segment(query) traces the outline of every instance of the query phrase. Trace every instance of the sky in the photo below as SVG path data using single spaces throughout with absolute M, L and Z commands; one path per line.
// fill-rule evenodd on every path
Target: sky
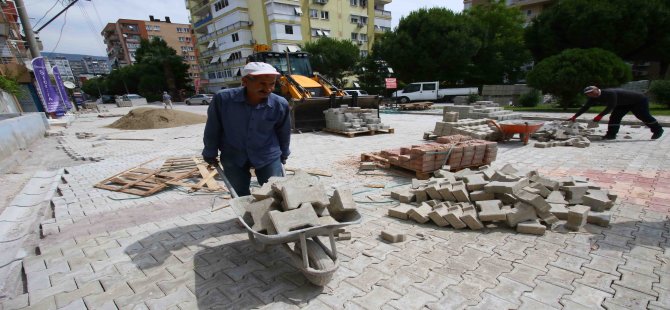
M 101 56 L 106 56 L 105 47 L 100 33 L 106 24 L 122 18 L 148 20 L 150 14 L 162 20 L 168 15 L 173 23 L 188 23 L 188 14 L 184 0 L 80 0 L 73 6 L 38 33 L 39 37 L 43 44 L 44 52 L 68 53 Z M 392 13 L 393 18 L 392 25 L 396 27 L 401 17 L 405 16 L 410 12 L 421 8 L 444 7 L 456 12 L 463 11 L 463 0 L 394 0 L 384 8 Z M 34 31 L 39 28 L 67 5 L 70 0 L 24 0 Z

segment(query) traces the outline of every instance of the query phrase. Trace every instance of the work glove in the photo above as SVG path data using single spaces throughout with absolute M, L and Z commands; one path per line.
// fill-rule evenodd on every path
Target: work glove
M 604 116 L 600 115 L 596 115 L 598 116 L 594 117 L 593 121 L 595 122 L 599 122 L 602 118 Z
M 285 165 L 287 160 L 287 158 L 282 158 L 280 159 L 282 164 Z
M 575 122 L 576 120 L 576 116 L 573 116 L 569 118 L 568 117 L 567 121 Z
M 216 157 L 205 157 L 203 158 L 205 162 L 212 166 L 216 166 L 219 163 Z

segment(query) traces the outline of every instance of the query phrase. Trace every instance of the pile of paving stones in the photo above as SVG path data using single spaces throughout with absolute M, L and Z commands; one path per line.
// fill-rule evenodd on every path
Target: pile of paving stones
M 388 130 L 390 126 L 382 124 L 376 109 L 362 109 L 359 107 L 348 107 L 347 105 L 343 105 L 339 108 L 331 108 L 324 111 L 326 122 L 326 128 L 329 129 L 345 132 L 352 132 L 374 130 Z
M 552 121 L 544 124 L 542 128 L 530 136 L 537 140 L 534 146 L 540 148 L 545 148 L 559 146 L 572 146 L 582 148 L 590 146 L 590 142 L 603 139 L 598 131 L 598 124 L 592 122 L 587 125 L 572 122 Z
M 504 120 L 521 119 L 523 115 L 505 110 L 492 101 L 478 101 L 471 105 L 448 105 L 443 108 L 443 112 L 458 112 L 461 117 L 465 119 L 469 118 L 472 119 L 485 119 Z
M 517 232 L 530 234 L 543 235 L 548 227 L 561 227 L 573 231 L 579 231 L 587 222 L 602 226 L 608 227 L 611 215 L 609 211 L 618 197 L 588 182 L 588 179 L 580 177 L 567 177 L 556 180 L 544 177 L 533 171 L 524 174 L 510 165 L 506 165 L 502 169 L 496 170 L 487 166 L 475 171 L 467 169 L 452 173 L 446 169 L 435 171 L 435 177 L 427 181 L 413 180 L 411 185 L 391 192 L 391 197 L 399 201 L 400 205 L 388 210 L 388 216 L 424 223 L 431 221 L 436 225 L 444 227 L 450 226 L 456 229 L 469 228 L 475 230 L 482 229 L 488 223 L 516 228 Z
M 96 134 L 89 132 L 76 132 L 75 135 L 78 139 L 84 139 L 91 138 L 96 136 Z
M 356 205 L 353 199 L 353 195 L 349 189 L 336 189 L 331 197 L 329 197 L 322 183 L 316 178 L 303 171 L 298 170 L 293 176 L 283 177 L 272 177 L 262 187 L 254 189 L 251 195 L 234 199 L 231 204 L 238 214 L 244 214 L 243 219 L 254 231 L 266 234 L 283 234 L 292 231 L 305 228 L 336 224 L 349 221 L 357 215 Z
M 443 120 L 440 122 L 436 122 L 433 132 L 428 132 L 424 133 L 424 139 L 433 140 L 439 136 L 456 135 L 467 135 L 479 139 L 494 141 L 500 137 L 500 131 L 493 125 L 488 123 L 486 119 L 459 119 L 459 112 L 451 112 L 447 111 L 445 106 L 443 113 Z
M 385 150 L 380 151 L 380 156 L 387 159 L 390 164 L 398 166 L 418 172 L 432 172 L 439 169 L 447 163 L 453 170 L 459 170 L 465 167 L 477 167 L 489 164 L 495 160 L 497 156 L 497 143 L 489 141 L 474 139 L 466 136 L 458 135 L 456 136 L 450 136 L 440 137 L 437 142 Z

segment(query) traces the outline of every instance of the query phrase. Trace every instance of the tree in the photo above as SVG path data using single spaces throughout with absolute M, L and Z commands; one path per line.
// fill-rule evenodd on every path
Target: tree
M 136 64 L 141 69 L 142 77 L 138 83 L 143 84 L 144 87 L 140 87 L 140 93 L 148 98 L 155 98 L 166 89 L 175 98 L 179 98 L 179 90 L 189 88 L 187 84 L 191 81 L 188 75 L 188 65 L 184 63 L 182 57 L 178 56 L 175 50 L 168 46 L 166 42 L 158 37 L 154 37 L 151 41 L 147 40 L 142 40 L 135 54 Z M 151 75 L 151 79 L 146 77 Z
M 536 64 L 532 71 L 528 72 L 527 79 L 528 85 L 544 92 L 553 94 L 559 97 L 560 105 L 566 109 L 576 104 L 579 92 L 586 86 L 593 85 L 601 87 L 607 87 L 618 86 L 630 80 L 632 74 L 629 66 L 613 53 L 602 49 L 595 48 L 591 49 L 568 49 L 557 55 L 548 57 Z
M 661 75 L 666 74 L 670 57 L 670 2 L 666 0 L 649 0 L 641 1 L 619 0 L 563 0 L 558 4 L 544 11 L 527 29 L 525 36 L 528 47 L 538 61 L 570 48 L 601 48 L 612 52 L 627 61 L 657 61 L 661 63 Z
M 473 35 L 474 31 L 472 23 L 468 22 L 463 15 L 454 13 L 444 8 L 432 8 L 415 10 L 400 20 L 398 27 L 393 31 L 382 36 L 380 40 L 379 52 L 394 70 L 399 78 L 405 81 L 429 81 L 436 80 L 445 81 L 451 84 L 458 84 L 466 78 L 468 70 L 472 67 L 472 59 L 482 45 L 481 41 Z
M 97 97 L 101 94 L 108 94 L 108 91 L 106 87 L 106 80 L 102 77 L 98 77 L 96 78 L 88 79 L 82 84 L 81 89 L 84 93 L 92 96 Z
M 526 74 L 520 68 L 531 61 L 531 55 L 524 43 L 524 19 L 519 9 L 509 7 L 501 0 L 497 0 L 485 5 L 476 6 L 465 13 L 472 24 L 473 36 L 480 40 L 481 46 L 471 60 L 472 65 L 465 79 L 467 84 L 476 85 L 516 82 Z
M 339 40 L 328 37 L 322 37 L 314 42 L 307 42 L 304 47 L 303 50 L 311 54 L 311 64 L 313 69 L 331 79 L 333 83 L 341 87 L 343 83 L 343 79 L 346 73 L 352 71 L 359 60 L 360 56 L 359 47 L 349 40 Z

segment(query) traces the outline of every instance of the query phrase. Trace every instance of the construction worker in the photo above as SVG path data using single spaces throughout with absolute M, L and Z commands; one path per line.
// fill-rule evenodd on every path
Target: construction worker
M 166 110 L 169 104 L 170 109 L 173 109 L 172 100 L 171 102 L 171 97 L 166 90 L 165 92 L 164 90 L 162 97 L 164 105 L 164 107 Z
M 589 86 L 584 89 L 584 93 L 589 99 L 578 111 L 575 115 L 567 120 L 574 122 L 579 116 L 585 112 L 592 106 L 598 103 L 607 105 L 606 109 L 596 116 L 593 121 L 597 123 L 601 120 L 603 116 L 611 112 L 612 113 L 609 119 L 607 132 L 603 139 L 606 140 L 611 140 L 615 139 L 621 125 L 621 120 L 628 112 L 632 112 L 634 116 L 644 123 L 651 130 L 652 134 L 651 139 L 655 140 L 661 137 L 664 131 L 656 119 L 650 114 L 648 98 L 643 94 L 638 92 L 622 89 L 601 89 L 595 86 Z
M 227 177 L 238 196 L 250 195 L 250 168 L 255 168 L 255 175 L 262 186 L 271 176 L 284 176 L 283 167 L 290 153 L 289 149 L 291 125 L 288 103 L 286 99 L 273 93 L 278 75 L 280 75 L 274 67 L 266 63 L 258 62 L 249 62 L 242 70 L 242 87 L 225 89 L 216 93 L 208 109 L 208 116 L 204 132 L 202 157 L 211 165 L 218 165 L 217 156 L 220 150 L 221 163 Z

